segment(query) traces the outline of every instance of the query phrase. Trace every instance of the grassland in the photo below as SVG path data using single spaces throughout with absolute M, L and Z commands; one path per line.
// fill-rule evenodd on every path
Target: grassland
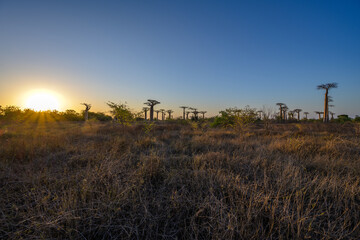
M 137 124 L 124 129 L 111 123 L 54 123 L 45 124 L 18 124 L 2 125 L 0 136 L 0 239 L 183 239 L 359 239 L 360 232 L 360 127 L 353 124 L 273 124 L 265 127 L 258 125 L 239 131 L 228 129 L 215 129 L 199 124 L 170 123 L 153 125 Z

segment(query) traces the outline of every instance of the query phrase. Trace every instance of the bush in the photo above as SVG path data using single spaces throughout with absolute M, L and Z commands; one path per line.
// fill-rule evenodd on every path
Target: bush
M 214 121 L 211 125 L 212 127 L 216 127 L 221 126 L 219 127 L 243 128 L 255 122 L 257 119 L 256 109 L 255 108 L 251 108 L 247 105 L 246 107 L 242 109 L 234 108 L 229 108 L 224 111 L 220 111 L 220 116 L 215 117 Z

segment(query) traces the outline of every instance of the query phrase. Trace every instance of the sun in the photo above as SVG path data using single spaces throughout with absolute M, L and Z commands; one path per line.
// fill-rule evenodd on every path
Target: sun
M 56 95 L 56 94 L 49 91 L 43 90 L 34 91 L 30 93 L 26 99 L 25 104 L 25 108 L 34 109 L 32 110 L 38 111 L 55 110 L 59 110 L 60 106 L 60 104 L 59 100 Z

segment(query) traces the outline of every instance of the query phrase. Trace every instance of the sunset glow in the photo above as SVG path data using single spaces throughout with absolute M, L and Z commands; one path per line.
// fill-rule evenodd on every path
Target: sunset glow
M 59 110 L 60 106 L 60 102 L 57 96 L 53 93 L 49 91 L 36 91 L 29 94 L 29 95 L 26 99 L 25 104 L 25 108 L 34 109 L 32 110 L 38 111 L 55 110 Z

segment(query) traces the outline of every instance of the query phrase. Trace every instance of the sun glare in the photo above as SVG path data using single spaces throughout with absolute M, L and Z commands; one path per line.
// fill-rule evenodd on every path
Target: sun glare
M 59 100 L 58 99 L 55 94 L 48 91 L 38 91 L 31 93 L 27 98 L 25 104 L 25 108 L 34 109 L 32 110 L 38 111 L 55 110 L 59 110 L 60 106 Z

